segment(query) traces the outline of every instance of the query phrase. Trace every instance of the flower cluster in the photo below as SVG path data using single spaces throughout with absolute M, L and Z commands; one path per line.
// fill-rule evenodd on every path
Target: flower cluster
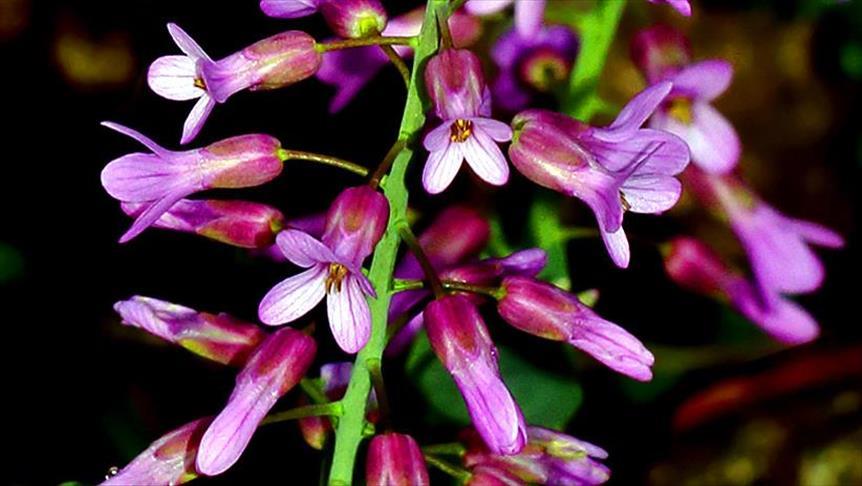
M 479 179 L 498 188 L 511 180 L 510 162 L 522 179 L 583 202 L 595 216 L 597 230 L 613 263 L 624 269 L 633 260 L 623 223 L 626 212 L 659 215 L 675 207 L 685 186 L 737 236 L 749 259 L 751 277 L 728 264 L 697 239 L 679 236 L 664 245 L 667 271 L 682 286 L 723 299 L 783 343 L 796 344 L 815 338 L 818 328 L 813 318 L 786 296 L 815 290 L 823 280 L 823 267 L 806 243 L 839 248 L 842 237 L 813 223 L 788 218 L 763 202 L 732 173 L 740 160 L 741 144 L 731 124 L 711 104 L 730 84 L 733 68 L 724 60 L 692 61 L 686 38 L 668 27 L 653 27 L 636 35 L 631 52 L 649 84 L 620 109 L 612 123 L 601 126 L 556 110 L 558 98 L 578 69 L 579 38 L 569 26 L 544 23 L 544 0 L 471 0 L 452 13 L 449 2 L 433 0 L 424 8 L 391 19 L 380 0 L 261 0 L 260 9 L 269 16 L 287 20 L 319 13 L 337 38 L 320 42 L 300 30 L 270 36 L 220 60 L 212 60 L 185 31 L 170 23 L 167 29 L 184 55 L 163 56 L 150 65 L 148 81 L 153 92 L 170 100 L 198 100 L 184 124 L 180 144 L 190 143 L 201 131 L 213 107 L 239 92 L 281 88 L 313 77 L 337 89 L 329 109 L 341 109 L 389 62 L 401 71 L 408 86 L 408 101 L 398 139 L 376 170 L 335 157 L 285 148 L 271 135 L 240 135 L 191 150 L 169 151 L 135 130 L 107 121 L 104 125 L 141 143 L 150 152 L 126 154 L 106 165 L 101 184 L 135 222 L 119 241 L 127 242 L 152 227 L 194 234 L 273 257 L 267 260 L 300 268 L 261 297 L 256 310 L 262 326 L 222 314 L 211 314 L 140 295 L 114 305 L 122 321 L 216 362 L 240 368 L 234 389 L 220 413 L 194 421 L 163 436 L 104 484 L 179 484 L 200 475 L 220 475 L 238 460 L 259 426 L 296 418 L 304 439 L 317 450 L 335 438 L 330 483 L 350 483 L 360 439 L 369 434 L 366 470 L 367 484 L 429 484 L 428 464 L 441 466 L 440 460 L 412 436 L 393 427 L 381 362 L 409 347 L 423 331 L 434 354 L 456 384 L 473 424 L 459 439 L 462 465 L 439 467 L 470 484 L 601 484 L 610 477 L 604 449 L 556 431 L 531 425 L 502 375 L 494 327 L 505 323 L 530 335 L 575 347 L 612 370 L 638 381 L 650 381 L 655 357 L 637 337 L 602 316 L 573 292 L 540 278 L 549 258 L 543 247 L 506 251 L 489 248 L 493 227 L 486 212 L 464 204 L 450 204 L 416 237 L 408 221 L 407 164 L 423 164 L 421 184 L 432 197 L 449 188 L 465 162 Z M 368 177 L 367 182 L 341 189 L 324 212 L 308 218 L 286 219 L 279 209 L 257 202 L 194 198 L 203 191 L 254 187 L 274 180 L 292 159 L 319 162 Z M 514 4 L 514 20 L 489 51 L 497 72 L 492 79 L 473 45 L 482 36 L 484 17 Z M 321 365 L 319 379 L 305 376 L 315 361 L 317 343 L 331 338 L 342 354 L 357 355 L 353 364 L 339 360 Z M 298 408 L 272 413 L 279 399 L 302 382 Z M 321 335 L 310 316 L 325 298 L 329 333 Z M 648 1 L 667 4 L 686 16 L 692 15 L 688 1 Z M 409 250 L 397 261 L 402 241 Z M 483 307 L 495 307 L 494 315 L 483 314 Z M 405 63 L 413 56 L 412 74 Z

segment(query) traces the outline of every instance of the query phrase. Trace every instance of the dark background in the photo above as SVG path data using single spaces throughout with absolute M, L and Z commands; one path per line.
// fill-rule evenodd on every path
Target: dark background
M 140 147 L 98 124 L 109 119 L 135 128 L 174 149 L 189 105 L 160 99 L 146 88 L 146 66 L 158 56 L 177 51 L 163 24 L 177 21 L 215 58 L 279 31 L 297 27 L 324 39 L 327 30 L 318 19 L 288 22 L 265 18 L 254 2 L 154 1 L 105 2 L 0 0 L 0 93 L 4 117 L 0 241 L 0 296 L 5 347 L 6 407 L 3 439 L 12 451 L 0 479 L 8 484 L 50 484 L 68 480 L 97 483 L 111 466 L 121 466 L 161 434 L 192 419 L 217 412 L 232 388 L 233 370 L 215 366 L 121 326 L 110 308 L 114 302 L 134 294 L 148 295 L 208 311 L 225 311 L 253 321 L 259 298 L 286 273 L 283 267 L 238 250 L 186 235 L 150 230 L 126 246 L 115 243 L 130 222 L 100 186 L 99 173 L 108 161 Z M 633 267 L 625 273 L 612 268 L 598 241 L 581 241 L 569 246 L 576 288 L 601 288 L 600 312 L 642 338 L 671 364 L 654 385 L 635 385 L 589 363 L 573 362 L 557 350 L 522 338 L 493 321 L 494 338 L 518 346 L 527 358 L 559 371 L 577 373 L 586 398 L 567 431 L 608 449 L 616 484 L 672 484 L 681 478 L 718 484 L 792 484 L 825 453 L 827 464 L 851 464 L 862 455 L 861 370 L 828 375 L 816 385 L 791 386 L 787 392 L 728 407 L 734 411 L 689 431 L 673 427 L 674 413 L 691 397 L 723 380 L 760 376 L 806 359 L 834 360 L 860 347 L 856 213 L 862 152 L 858 118 L 862 49 L 858 5 L 820 11 L 815 2 L 702 2 L 691 25 L 671 16 L 657 17 L 633 0 L 602 89 L 610 99 L 622 101 L 642 87 L 624 53 L 632 30 L 658 19 L 681 23 L 692 31 L 696 57 L 729 56 L 739 70 L 733 88 L 718 104 L 736 124 L 747 149 L 743 172 L 769 201 L 790 215 L 821 221 L 847 235 L 850 245 L 841 252 L 822 252 L 829 276 L 821 292 L 800 299 L 823 326 L 823 337 L 814 345 L 773 353 L 754 328 L 714 302 L 680 291 L 664 277 L 654 243 L 680 231 L 716 234 L 683 206 L 676 218 L 627 218 L 627 231 L 634 236 Z M 330 89 L 313 80 L 277 92 L 242 94 L 216 108 L 195 146 L 236 134 L 262 132 L 277 136 L 286 147 L 333 154 L 370 166 L 383 157 L 397 130 L 404 90 L 394 69 L 385 69 L 354 103 L 336 117 L 326 114 Z M 316 480 L 319 454 L 303 445 L 293 423 L 261 429 L 237 466 L 211 483 L 286 481 L 303 485 Z M 342 185 L 359 183 L 358 178 L 301 162 L 289 164 L 278 182 L 239 195 L 278 206 L 290 217 L 322 210 Z M 523 224 L 523 200 L 535 191 L 519 177 L 504 191 L 494 192 L 462 175 L 446 197 L 501 211 L 512 234 Z M 396 423 L 422 437 L 450 441 L 457 428 L 422 426 L 423 403 L 396 361 L 390 367 Z M 415 191 L 412 199 L 421 213 L 432 214 L 443 205 Z M 593 222 L 580 204 L 565 206 L 573 221 Z M 325 338 L 319 362 L 343 358 Z M 418 2 L 386 2 L 397 14 Z M 409 172 L 416 188 L 418 163 Z

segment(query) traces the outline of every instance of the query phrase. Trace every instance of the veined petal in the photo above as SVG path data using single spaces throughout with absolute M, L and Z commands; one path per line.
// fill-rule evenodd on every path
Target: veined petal
M 516 0 L 471 0 L 465 5 L 465 9 L 470 13 L 476 15 L 489 15 L 501 11 L 513 3 Z
M 438 152 L 446 149 L 450 142 L 450 136 L 451 132 L 450 123 L 444 123 L 427 133 L 423 141 L 424 148 L 430 152 Z
M 325 281 L 328 269 L 325 265 L 316 265 L 308 270 L 285 280 L 274 287 L 265 295 L 260 304 L 258 312 L 261 322 L 271 325 L 277 325 L 291 322 L 305 315 L 325 297 Z
M 844 238 L 839 234 L 819 224 L 802 220 L 787 218 L 786 223 L 792 231 L 800 235 L 804 240 L 817 245 L 829 248 L 842 248 L 845 244 Z
M 176 191 L 168 194 L 148 207 L 134 222 L 128 231 L 120 238 L 119 242 L 124 243 L 130 240 L 152 225 L 166 212 L 181 199 L 190 194 L 192 190 L 181 188 Z
M 657 214 L 665 211 L 673 207 L 679 199 L 682 191 L 682 186 L 678 179 L 671 176 L 655 174 L 647 174 L 645 175 L 636 175 L 626 180 L 621 189 L 626 201 L 629 205 L 629 210 L 636 213 Z
M 638 164 L 637 169 L 633 174 L 657 174 L 674 175 L 683 171 L 691 159 L 688 144 L 678 136 L 661 130 L 649 129 L 639 129 L 627 139 L 622 141 L 611 143 L 598 140 L 589 140 L 583 142 L 590 152 L 603 167 L 613 172 L 624 171 L 634 163 Z
M 671 91 L 673 84 L 665 81 L 653 85 L 645 89 L 626 104 L 612 124 L 605 129 L 595 131 L 596 138 L 612 142 L 626 139 L 645 122 L 654 112 Z
M 753 286 L 744 281 L 730 292 L 733 305 L 738 308 L 740 312 L 770 335 L 783 343 L 795 345 L 804 343 L 814 340 L 819 334 L 819 326 L 810 314 L 797 304 L 789 299 L 779 296 L 765 303 Z
M 446 149 L 430 153 L 423 171 L 422 181 L 425 189 L 431 194 L 438 194 L 445 190 L 451 183 L 454 179 L 460 167 L 464 157 L 459 144 L 454 143 L 450 143 Z
M 712 106 L 706 103 L 695 103 L 692 107 L 693 122 L 685 134 L 679 134 L 688 142 L 694 162 L 705 171 L 716 174 L 724 174 L 734 170 L 739 160 L 741 152 L 741 145 L 737 134 L 734 128 L 726 118 Z M 673 127 L 669 127 L 669 131 L 673 131 Z
M 628 240 L 621 225 L 618 230 L 609 233 L 601 228 L 601 233 L 603 241 L 613 262 L 620 268 L 627 268 L 630 260 L 630 250 Z
M 473 366 L 464 372 L 452 373 L 467 406 L 473 425 L 482 437 L 489 450 L 496 454 L 509 455 L 519 453 L 527 442 L 526 427 L 522 412 L 496 370 L 488 368 L 484 360 L 476 360 Z
M 673 93 L 683 93 L 692 98 L 705 101 L 712 101 L 727 90 L 733 78 L 733 65 L 726 61 L 715 59 L 694 63 L 684 68 L 673 77 Z
M 327 297 L 327 308 L 331 331 L 339 347 L 346 352 L 355 353 L 362 349 L 368 340 L 371 330 L 371 319 L 370 312 L 365 295 L 355 277 L 351 275 L 343 280 L 341 290 L 330 293 Z
M 101 125 L 125 135 L 137 141 L 152 151 L 157 155 L 164 156 L 171 152 L 163 148 L 151 139 L 150 138 L 135 130 L 117 123 L 108 121 L 103 121 Z
M 316 264 L 321 263 L 328 264 L 339 260 L 333 252 L 321 242 L 304 232 L 296 229 L 286 229 L 278 234 L 276 241 L 279 248 L 287 259 L 296 265 L 305 268 L 309 268 Z
M 579 325 L 575 327 L 577 333 L 570 339 L 569 343 L 586 352 L 610 368 L 640 381 L 649 381 L 652 377 L 652 372 L 650 368 L 654 362 L 654 357 L 643 345 L 639 340 L 619 326 L 596 316 L 589 316 Z
M 513 133 L 511 127 L 507 124 L 491 118 L 475 118 L 471 120 L 475 127 L 478 126 L 485 133 L 497 142 L 506 142 L 511 140 Z
M 317 11 L 320 1 L 318 0 L 260 0 L 260 9 L 268 16 L 278 18 L 298 18 L 310 15 Z
M 187 55 L 195 59 L 200 59 L 210 61 L 210 57 L 205 52 L 184 30 L 174 23 L 169 23 L 167 26 L 169 33 L 179 48 Z
M 113 197 L 121 201 L 134 202 L 149 202 L 162 198 L 169 194 L 184 190 L 190 193 L 199 188 L 189 178 L 189 169 L 186 165 L 176 163 L 153 154 L 133 153 L 121 157 L 110 162 L 103 170 L 101 174 L 101 182 L 106 191 Z
M 468 140 L 461 144 L 464 156 L 468 164 L 479 177 L 490 184 L 499 186 L 504 184 L 508 181 L 509 169 L 506 159 L 499 147 L 481 127 L 474 124 L 472 136 Z
M 208 95 L 203 95 L 196 103 L 189 114 L 184 124 L 181 140 L 182 144 L 188 143 L 197 136 L 206 120 L 217 102 Z
M 155 93 L 167 99 L 181 101 L 199 98 L 205 95 L 206 91 L 195 84 L 197 77 L 197 61 L 190 56 L 172 55 L 158 58 L 151 65 L 148 72 L 148 84 Z

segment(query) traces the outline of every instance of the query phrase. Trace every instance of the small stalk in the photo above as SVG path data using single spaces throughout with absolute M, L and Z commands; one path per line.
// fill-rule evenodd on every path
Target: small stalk
M 419 290 L 424 288 L 424 282 L 421 280 L 415 280 L 395 279 L 392 289 L 392 293 L 398 293 L 406 291 L 415 290 Z
M 471 474 L 465 469 L 455 466 L 432 455 L 424 454 L 424 456 L 426 463 L 451 476 L 457 480 L 461 484 L 467 483 L 471 477 Z
M 371 177 L 369 184 L 371 188 L 376 190 L 384 176 L 388 173 L 396 157 L 404 150 L 407 141 L 403 138 L 399 138 L 391 147 Z
M 435 297 L 438 298 L 443 297 L 445 294 L 443 286 L 433 266 L 413 233 L 407 224 L 405 223 L 399 226 L 399 233 L 402 239 L 416 258 L 422 268 L 428 282 Z
M 346 160 L 326 155 L 308 152 L 284 149 L 280 149 L 278 153 L 279 157 L 282 161 L 293 160 L 303 160 L 310 161 L 326 165 L 340 168 L 364 177 L 368 175 L 368 169 L 362 166 Z
M 398 70 L 406 86 L 409 87 L 410 81 L 410 70 L 402 58 L 398 54 L 391 45 L 380 45 L 381 50 L 386 54 L 390 61 Z
M 444 289 L 467 292 L 488 296 L 498 300 L 504 296 L 502 288 L 496 287 L 479 286 L 458 281 L 445 280 L 442 282 Z
M 341 402 L 333 402 L 325 404 L 316 404 L 299 407 L 289 410 L 268 415 L 262 422 L 262 424 L 270 424 L 309 417 L 330 416 L 339 416 L 343 414 L 343 410 Z
M 385 384 L 382 373 L 382 364 L 381 360 L 377 358 L 367 360 L 366 365 L 370 373 L 373 388 L 377 398 L 380 421 L 382 428 L 389 428 L 390 414 L 390 409 Z
M 384 46 L 401 45 L 414 47 L 418 37 L 408 36 L 371 36 L 362 38 L 339 40 L 316 44 L 316 49 L 320 52 L 326 52 L 352 48 L 372 46 Z
M 436 444 L 422 447 L 422 451 L 424 454 L 435 455 L 448 455 L 462 457 L 466 452 L 464 445 L 455 441 L 454 443 Z
M 307 378 L 303 378 L 300 382 L 300 386 L 304 392 L 308 395 L 311 400 L 317 404 L 325 404 L 331 402 L 321 389 L 317 381 Z

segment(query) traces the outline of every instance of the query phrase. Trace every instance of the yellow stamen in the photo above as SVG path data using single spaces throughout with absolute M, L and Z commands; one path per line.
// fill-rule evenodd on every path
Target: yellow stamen
M 471 136 L 473 125 L 472 121 L 463 119 L 456 119 L 454 123 L 451 125 L 450 132 L 450 141 L 461 143 L 465 141 Z
M 692 123 L 693 119 L 692 109 L 690 100 L 683 98 L 676 98 L 670 102 L 670 106 L 668 109 L 668 115 L 684 124 L 689 125 Z
M 206 85 L 203 79 L 201 78 L 196 78 L 194 81 L 194 86 L 203 90 L 206 90 Z
M 336 292 L 340 292 L 342 289 L 342 283 L 344 279 L 349 273 L 348 269 L 344 265 L 337 263 L 329 263 L 329 273 L 325 281 L 326 294 L 331 294 L 334 288 Z
M 625 211 L 629 211 L 631 209 L 631 205 L 627 200 L 622 192 L 620 192 L 620 200 L 623 207 Z

